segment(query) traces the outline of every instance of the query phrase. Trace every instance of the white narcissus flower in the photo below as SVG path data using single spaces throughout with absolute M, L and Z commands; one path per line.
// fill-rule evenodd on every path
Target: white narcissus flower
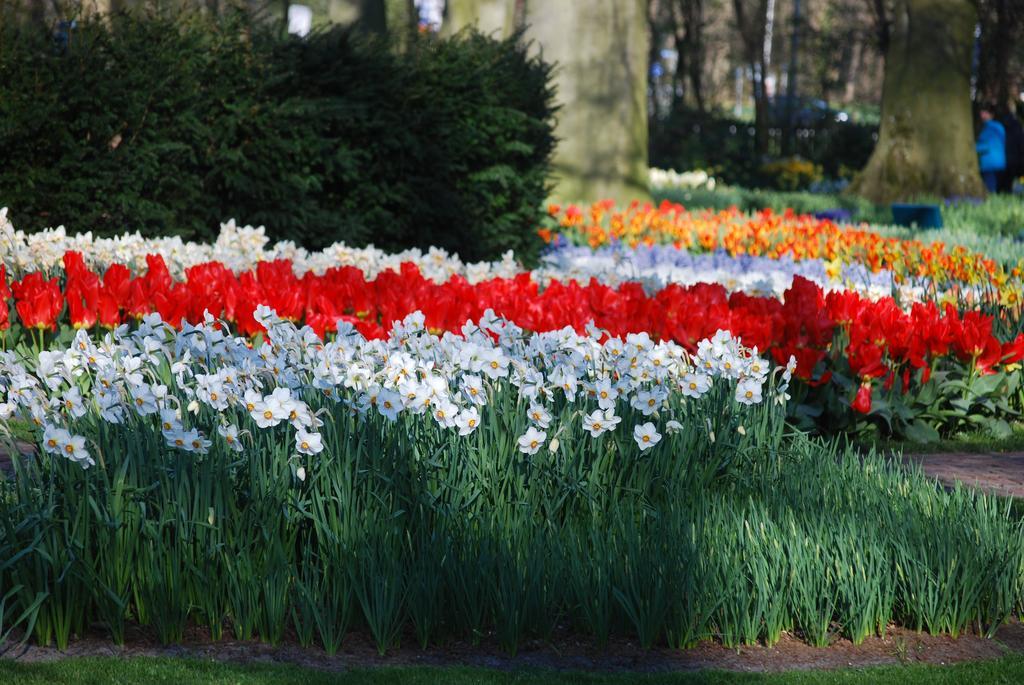
M 275 426 L 282 421 L 289 419 L 295 408 L 290 391 L 286 388 L 276 388 L 272 393 L 255 403 L 250 413 L 260 428 L 265 428 Z
M 398 393 L 387 389 L 382 389 L 377 397 L 376 407 L 381 416 L 391 422 L 395 422 L 402 408 L 402 398 Z
M 72 387 L 63 394 L 61 403 L 63 407 L 72 418 L 80 418 L 86 414 L 87 409 L 83 402 L 81 394 L 77 387 Z
M 459 434 L 464 436 L 470 434 L 478 428 L 480 421 L 480 417 L 479 410 L 474 406 L 460 412 L 456 419 L 456 425 L 459 429 Z
M 583 417 L 583 427 L 590 433 L 593 438 L 598 438 L 608 431 L 613 430 L 622 420 L 611 412 L 606 412 L 597 410 Z
M 547 436 L 545 432 L 538 430 L 531 425 L 524 435 L 520 436 L 517 441 L 521 452 L 531 455 L 536 454 L 546 440 Z
M 680 383 L 680 389 L 684 396 L 697 399 L 704 395 L 710 389 L 711 381 L 708 375 L 701 373 L 685 373 Z
M 218 433 L 223 437 L 225 442 L 231 450 L 238 452 L 242 451 L 243 447 L 239 438 L 239 431 L 238 427 L 232 424 L 218 426 Z
M 442 426 L 448 428 L 455 426 L 459 412 L 458 407 L 453 403 L 445 399 L 442 399 L 434 402 L 431 410 L 434 418 L 437 423 Z
M 594 389 L 599 407 L 603 410 L 610 410 L 614 408 L 618 394 L 618 390 L 614 387 L 609 379 L 601 379 L 596 385 Z
M 527 412 L 529 419 L 540 428 L 544 429 L 548 428 L 552 419 L 551 415 L 543 405 L 536 403 L 532 403 Z
M 647 451 L 656 445 L 662 438 L 661 434 L 657 432 L 655 425 L 649 421 L 641 425 L 637 425 L 634 429 L 633 437 L 641 451 Z
M 71 441 L 71 434 L 65 429 L 51 425 L 45 425 L 43 435 L 43 447 L 46 452 L 53 454 L 61 454 L 63 451 L 63 446 Z
M 322 451 L 323 447 L 321 435 L 318 433 L 310 433 L 300 429 L 296 432 L 295 439 L 296 449 L 300 454 L 311 455 L 316 454 Z
M 159 411 L 161 427 L 161 430 L 165 432 L 172 431 L 180 428 L 180 421 L 176 411 L 171 408 L 164 408 Z
M 736 401 L 747 405 L 753 405 L 761 402 L 762 398 L 762 382 L 753 378 L 744 378 L 737 385 L 735 395 Z
M 657 410 L 663 398 L 661 394 L 652 391 L 644 390 L 639 390 L 630 403 L 633 408 L 640 412 L 645 416 L 649 416 Z
M 61 445 L 64 456 L 70 460 L 81 465 L 83 469 L 95 464 L 86 448 L 86 441 L 83 436 L 71 435 L 69 439 Z

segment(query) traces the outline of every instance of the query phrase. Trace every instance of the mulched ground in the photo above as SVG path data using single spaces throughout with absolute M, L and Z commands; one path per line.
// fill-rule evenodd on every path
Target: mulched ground
M 417 649 L 410 634 L 403 641 L 404 646 L 380 656 L 366 634 L 350 633 L 338 655 L 328 656 L 322 650 L 286 643 L 275 647 L 255 642 L 242 642 L 226 639 L 212 644 L 202 629 L 191 630 L 181 645 L 162 647 L 145 632 L 137 629 L 124 647 L 115 647 L 101 633 L 74 641 L 66 651 L 32 646 L 12 648 L 3 658 L 32 662 L 87 656 L 139 656 L 211 659 L 227 663 L 281 663 L 337 672 L 351 668 L 390 666 L 465 666 L 510 670 L 537 668 L 560 670 L 616 672 L 668 672 L 716 669 L 744 672 L 772 672 L 788 670 L 829 669 L 915 663 L 941 665 L 971 660 L 992 659 L 1014 653 L 1024 653 L 1024 626 L 1017 622 L 1004 626 L 993 640 L 969 634 L 955 639 L 946 636 L 934 637 L 903 629 L 890 628 L 885 638 L 870 638 L 857 647 L 843 638 L 824 648 L 814 648 L 787 634 L 772 648 L 757 646 L 729 649 L 709 641 L 687 651 L 664 648 L 645 650 L 629 641 L 613 641 L 604 648 L 595 648 L 590 642 L 568 633 L 556 635 L 549 641 L 526 642 L 514 657 L 501 649 L 488 638 L 475 645 L 459 641 L 426 650 Z

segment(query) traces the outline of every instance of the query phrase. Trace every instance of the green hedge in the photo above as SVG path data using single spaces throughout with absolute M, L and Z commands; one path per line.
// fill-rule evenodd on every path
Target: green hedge
M 84 20 L 64 51 L 56 49 L 50 37 L 9 24 L 0 33 L 0 203 L 9 206 L 16 226 L 31 230 L 64 223 L 71 230 L 110 234 L 139 230 L 145 235 L 178 234 L 191 239 L 209 239 L 226 218 L 267 226 L 268 234 L 316 248 L 338 240 L 391 248 L 436 245 L 457 251 L 466 259 L 492 258 L 508 248 L 528 253 L 546 192 L 553 133 L 550 66 L 531 56 L 518 36 L 502 42 L 467 32 L 446 41 L 422 36 L 403 50 L 336 28 L 299 40 L 234 19 L 177 18 L 116 16 L 108 23 Z
M 771 188 L 777 180 L 762 168 L 765 161 L 796 155 L 821 166 L 825 178 L 848 177 L 851 171 L 863 168 L 874 147 L 877 126 L 854 123 L 826 123 L 805 131 L 793 139 L 793 148 L 788 154 L 782 150 L 782 130 L 773 127 L 769 131 L 766 158 L 762 158 L 755 147 L 753 122 L 740 120 L 718 113 L 703 113 L 677 108 L 667 120 L 651 122 L 649 153 L 651 165 L 658 168 L 688 169 L 712 169 L 716 177 L 731 185 Z

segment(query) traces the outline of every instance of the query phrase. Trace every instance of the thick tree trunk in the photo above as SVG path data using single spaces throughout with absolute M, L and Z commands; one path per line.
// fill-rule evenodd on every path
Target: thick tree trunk
M 560 107 L 556 129 L 559 142 L 554 157 L 554 198 L 565 201 L 589 201 L 608 197 L 622 201 L 649 198 L 647 179 L 648 130 L 647 103 L 648 38 L 645 0 L 594 0 L 571 2 L 567 0 L 529 0 L 525 7 L 526 38 L 537 43 L 545 60 L 556 63 L 557 100 Z
M 647 183 L 647 93 L 648 43 L 646 0 L 464 0 L 448 0 L 442 33 L 450 35 L 469 25 L 497 37 L 509 36 L 521 22 L 528 27 L 526 34 L 547 61 L 556 63 L 556 82 L 559 110 L 556 132 L 559 141 L 554 157 L 554 198 L 566 201 L 588 201 L 608 197 L 621 201 L 649 197 Z
M 703 76 L 705 68 L 706 56 L 706 48 L 704 38 L 704 0 L 690 0 L 687 4 L 686 19 L 685 23 L 688 49 L 687 64 L 694 104 L 700 113 L 704 115 L 706 108 L 704 94 Z
M 767 58 L 770 48 L 770 40 L 767 29 L 768 19 L 774 8 L 770 0 L 733 0 L 733 7 L 738 32 L 742 42 L 744 55 L 751 71 L 755 114 L 755 150 L 760 156 L 766 153 L 768 146 L 768 104 L 766 88 L 767 71 L 769 63 Z
M 850 186 L 850 191 L 880 204 L 927 195 L 944 197 L 961 196 L 980 196 L 984 194 L 974 144 L 974 132 L 970 98 L 970 75 L 976 10 L 972 0 L 900 0 L 893 15 L 886 57 L 879 140 L 866 166 Z
M 447 0 L 444 19 L 442 26 L 442 35 L 449 36 L 468 26 L 473 26 L 482 33 L 499 39 L 509 36 L 515 29 L 515 0 Z
M 354 26 L 359 32 L 382 34 L 387 30 L 387 12 L 385 0 L 328 0 L 328 18 L 335 23 Z

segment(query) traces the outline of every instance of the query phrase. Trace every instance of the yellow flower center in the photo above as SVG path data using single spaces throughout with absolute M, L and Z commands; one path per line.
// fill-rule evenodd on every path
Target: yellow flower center
M 273 412 L 270 410 L 265 410 L 263 414 L 264 418 L 268 420 L 273 418 Z

